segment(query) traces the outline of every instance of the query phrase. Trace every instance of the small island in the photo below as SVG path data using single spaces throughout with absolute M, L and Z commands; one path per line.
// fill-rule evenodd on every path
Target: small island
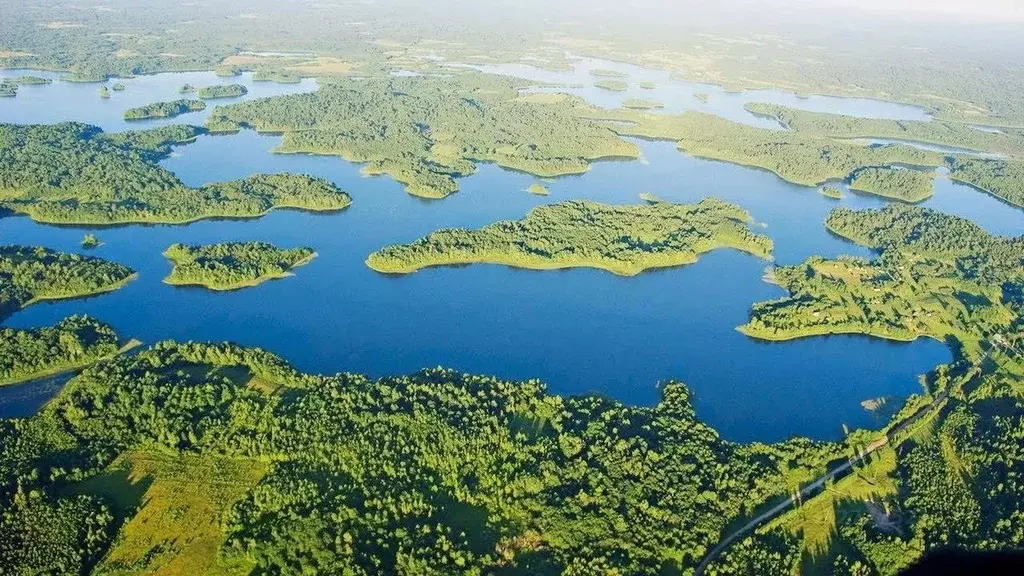
M 131 108 L 125 111 L 124 116 L 124 120 L 142 120 L 156 118 L 172 118 L 190 112 L 202 111 L 206 108 L 206 104 L 200 100 L 189 100 L 183 99 L 169 102 L 160 102 L 147 105 L 141 107 Z
M 115 83 L 112 87 L 112 90 L 120 92 L 125 90 L 125 86 L 123 83 L 117 82 L 119 83 Z
M 644 192 L 638 195 L 638 197 L 646 202 L 651 203 L 657 203 L 662 202 L 661 198 L 652 193 Z
M 700 102 L 704 104 L 708 103 L 710 99 L 710 95 L 704 92 L 694 93 L 694 98 Z
M 839 199 L 843 198 L 843 194 L 842 190 L 838 187 L 833 185 L 827 185 L 819 188 L 819 192 L 824 196 L 834 199 Z
M 88 233 L 84 237 L 80 244 L 82 248 L 87 249 L 91 249 L 99 247 L 102 244 L 99 240 L 94 234 Z
M 109 99 L 111 96 L 110 92 L 106 86 L 101 86 L 98 90 L 99 97 L 103 99 Z
M 613 205 L 584 201 L 571 201 L 535 208 L 523 220 L 498 222 L 479 229 L 442 229 L 410 244 L 388 246 L 370 255 L 365 264 L 382 273 L 409 273 L 424 267 L 478 263 L 491 263 L 538 270 L 578 267 L 591 267 L 630 277 L 650 268 L 677 266 L 695 262 L 700 254 L 719 248 L 733 248 L 767 259 L 773 249 L 772 239 L 749 231 L 750 215 L 739 206 L 713 198 L 706 198 L 693 205 L 664 202 L 639 205 Z
M 624 101 L 622 105 L 625 108 L 637 110 L 645 110 L 660 109 L 664 108 L 664 104 L 658 101 L 643 99 L 632 98 Z
M 594 69 L 590 71 L 591 76 L 602 78 L 623 78 L 627 77 L 627 74 L 613 70 L 607 69 Z
M 543 185 L 538 183 L 534 183 L 527 188 L 527 192 L 531 194 L 544 196 L 549 195 L 550 191 L 547 187 Z
M 165 283 L 175 285 L 198 285 L 216 291 L 234 290 L 258 285 L 266 281 L 291 276 L 291 270 L 309 262 L 317 255 L 311 248 L 303 247 L 291 249 L 282 249 L 266 242 L 233 242 L 208 245 L 192 245 L 174 244 L 163 253 L 174 265 L 169 276 L 164 279 Z
M 179 90 L 179 94 L 190 94 L 195 92 L 196 89 L 193 85 L 185 83 Z
M 642 81 L 638 84 L 641 89 L 650 90 L 652 90 L 656 88 L 656 84 L 654 82 L 648 81 Z
M 912 203 L 920 202 L 929 198 L 933 192 L 934 173 L 906 168 L 880 167 L 868 167 L 856 171 L 851 178 L 850 189 Z
M 17 95 L 18 85 L 10 80 L 4 80 L 0 82 L 0 97 L 14 97 Z
M 617 80 L 600 80 L 594 83 L 595 87 L 606 90 L 620 92 L 626 91 L 628 89 L 628 85 L 625 81 Z
M 29 75 L 24 75 L 14 79 L 13 82 L 19 85 L 47 85 L 52 84 L 52 79 Z
M 298 83 L 302 80 L 298 75 L 281 70 L 267 69 L 256 71 L 253 77 L 253 82 L 272 82 L 290 84 Z
M 239 84 L 230 84 L 226 85 L 214 85 L 201 88 L 196 92 L 197 97 L 204 100 L 209 99 L 231 98 L 243 96 L 248 93 L 247 87 Z

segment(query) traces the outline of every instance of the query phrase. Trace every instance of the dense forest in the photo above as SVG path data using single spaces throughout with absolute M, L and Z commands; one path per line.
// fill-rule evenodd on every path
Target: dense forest
M 603 114 L 612 129 L 623 135 L 676 141 L 679 148 L 695 156 L 766 169 L 788 181 L 807 186 L 816 186 L 829 180 L 846 180 L 859 168 L 899 164 L 929 167 L 943 166 L 946 161 L 942 154 L 918 149 L 902 144 L 871 146 L 800 131 L 766 129 L 730 121 L 715 115 L 692 111 L 677 115 L 658 115 L 624 109 Z
M 850 180 L 850 189 L 913 203 L 922 201 L 932 196 L 935 173 L 906 168 L 890 167 L 867 167 L 855 171 Z
M 257 285 L 268 280 L 288 276 L 293 268 L 306 264 L 317 255 L 311 248 L 282 249 L 266 242 L 230 242 L 218 244 L 195 246 L 176 244 L 169 247 L 163 254 L 173 263 L 173 269 L 164 282 L 176 285 L 200 285 L 213 290 L 230 290 Z
M 200 100 L 187 100 L 184 99 L 166 102 L 158 102 L 139 107 L 127 109 L 124 113 L 124 120 L 141 120 L 155 118 L 172 118 L 186 113 L 200 111 L 206 109 L 206 104 Z
M 1020 208 L 1024 208 L 1024 163 L 1018 162 L 1010 162 L 992 159 L 980 159 L 957 157 L 949 165 L 950 175 L 953 179 L 975 187 Z
M 238 97 L 247 94 L 248 90 L 245 86 L 236 84 L 223 85 L 219 84 L 201 88 L 196 91 L 197 97 L 201 99 L 213 99 Z
M 285 133 L 278 151 L 340 155 L 347 160 L 366 163 L 366 174 L 387 174 L 404 184 L 410 194 L 439 199 L 459 189 L 455 179 L 473 173 L 477 162 L 489 162 L 544 177 L 583 173 L 594 160 L 619 157 L 636 158 L 639 152 L 636 146 L 620 139 L 613 131 L 586 117 L 594 111 L 580 99 L 562 95 L 520 95 L 516 89 L 527 86 L 522 80 L 479 74 L 467 74 L 450 77 L 430 77 L 342 80 L 328 82 L 315 92 L 245 102 L 216 108 L 207 123 L 212 131 L 231 131 L 245 125 L 261 131 Z
M 695 262 L 700 254 L 718 248 L 734 248 L 762 258 L 770 258 L 773 245 L 769 237 L 752 233 L 747 225 L 751 220 L 750 215 L 739 206 L 709 197 L 694 205 L 663 203 L 618 206 L 582 201 L 571 201 L 535 208 L 523 220 L 497 222 L 477 230 L 457 229 L 440 230 L 410 244 L 389 246 L 370 255 L 366 262 L 374 270 L 390 273 L 408 273 L 427 266 L 479 263 L 493 263 L 525 268 L 544 269 L 576 267 L 596 267 L 621 275 L 635 275 L 648 268 L 676 266 Z
M 72 316 L 51 327 L 27 329 L 0 328 L 0 385 L 15 383 L 86 365 L 116 353 L 119 348 L 119 338 L 110 326 L 86 316 Z
M 185 186 L 170 172 L 156 163 L 170 151 L 172 145 L 189 141 L 199 133 L 194 127 L 170 126 L 145 131 L 107 134 L 95 127 L 76 123 L 62 123 L 53 125 L 0 125 L 0 206 L 46 223 L 111 224 L 140 222 L 183 223 L 210 217 L 256 217 L 278 207 L 320 211 L 340 210 L 351 204 L 349 196 L 327 181 L 307 176 L 286 174 L 254 175 L 242 180 L 209 184 L 196 188 Z
M 46 248 L 11 245 L 0 245 L 0 320 L 37 301 L 44 300 L 81 297 L 117 289 L 134 278 L 134 272 L 127 267 L 98 258 L 54 251 Z

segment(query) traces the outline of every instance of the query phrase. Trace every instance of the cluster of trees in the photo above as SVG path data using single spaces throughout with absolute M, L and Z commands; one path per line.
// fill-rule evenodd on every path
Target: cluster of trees
M 27 75 L 17 77 L 0 79 L 0 97 L 12 97 L 16 96 L 19 85 L 44 85 L 52 83 L 52 79 Z
M 641 110 L 647 110 L 664 108 L 664 104 L 658 101 L 652 100 L 631 98 L 624 101 L 622 105 L 625 108 Z
M 232 131 L 245 124 L 261 131 L 285 133 L 279 151 L 336 154 L 350 161 L 365 162 L 367 174 L 387 174 L 406 185 L 409 193 L 438 199 L 458 190 L 455 180 L 474 171 L 476 162 L 490 162 L 543 177 L 583 173 L 594 159 L 617 157 L 639 157 L 638 147 L 619 138 L 609 129 L 587 117 L 594 110 L 577 98 L 520 96 L 517 89 L 524 85 L 522 81 L 491 75 L 467 74 L 450 77 L 397 77 L 332 80 L 313 93 L 283 96 L 218 107 L 207 122 L 211 130 Z
M 43 247 L 33 247 L 13 245 L 0 245 L 0 321 L 19 309 L 40 300 L 79 297 L 117 289 L 134 277 L 134 272 L 125 266 L 98 258 L 54 251 Z
M 0 385 L 23 381 L 85 365 L 118 352 L 119 342 L 117 335 L 110 326 L 85 316 L 72 316 L 51 327 L 28 329 L 0 328 Z
M 311 248 L 282 249 L 266 242 L 232 242 L 209 245 L 191 246 L 176 244 L 171 246 L 163 253 L 174 265 L 170 275 L 163 281 L 176 285 L 201 285 L 214 290 L 230 290 L 256 285 L 267 280 L 287 276 L 293 268 L 307 263 L 317 255 Z
M 752 336 L 769 339 L 785 339 L 826 333 L 861 333 L 906 341 L 925 335 L 944 341 L 951 338 L 969 354 L 979 354 L 982 340 L 1011 326 L 1022 307 L 1010 297 L 1024 285 L 1024 237 L 1010 238 L 992 236 L 969 220 L 925 209 L 893 204 L 883 209 L 858 211 L 835 209 L 826 222 L 832 232 L 881 252 L 876 259 L 842 258 L 831 260 L 815 257 L 800 265 L 777 268 L 773 276 L 790 294 L 778 300 L 755 304 L 743 331 Z
M 618 92 L 622 92 L 628 90 L 628 83 L 621 80 L 612 80 L 606 79 L 594 82 L 594 86 L 601 89 Z
M 907 168 L 889 167 L 868 167 L 855 171 L 850 179 L 850 188 L 856 190 L 912 203 L 920 202 L 932 196 L 933 190 L 934 172 L 928 172 Z
M 0 207 L 26 214 L 38 221 L 51 223 L 106 224 L 143 222 L 182 223 L 209 217 L 255 217 L 275 208 L 284 207 L 311 210 L 339 210 L 350 205 L 351 198 L 328 181 L 307 176 L 286 174 L 254 175 L 241 180 L 210 184 L 195 188 L 186 186 L 158 163 L 174 145 L 189 142 L 201 133 L 201 129 L 189 126 L 168 126 L 145 131 L 105 134 L 97 127 L 74 123 L 62 123 L 51 125 L 0 125 Z
M 460 229 L 442 229 L 410 244 L 389 246 L 370 255 L 365 263 L 377 271 L 391 273 L 408 273 L 427 266 L 475 263 L 496 263 L 519 267 L 543 269 L 590 266 L 625 275 L 634 275 L 648 268 L 680 265 L 694 262 L 700 254 L 722 246 L 736 249 L 769 259 L 773 245 L 770 237 L 754 234 L 746 225 L 751 219 L 748 213 L 736 205 L 708 197 L 693 205 L 662 202 L 638 205 L 611 205 L 582 201 L 572 201 L 535 208 L 523 220 L 498 222 L 476 230 Z
M 199 88 L 196 93 L 197 97 L 205 100 L 208 99 L 229 98 L 242 96 L 248 93 L 247 87 L 239 84 L 230 84 L 226 85 L 220 84 Z
M 159 102 L 129 109 L 124 112 L 124 120 L 141 120 L 155 118 L 172 118 L 182 114 L 205 110 L 206 104 L 200 100 L 179 99 L 179 100 L 164 102 Z

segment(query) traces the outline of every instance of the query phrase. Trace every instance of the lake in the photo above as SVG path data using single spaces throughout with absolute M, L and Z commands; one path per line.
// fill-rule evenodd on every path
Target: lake
M 686 382 L 693 391 L 698 415 L 732 441 L 775 441 L 797 434 L 825 440 L 841 437 L 843 427 L 877 427 L 883 424 L 860 406 L 862 400 L 884 396 L 902 397 L 921 390 L 918 375 L 951 358 L 946 346 L 927 339 L 908 344 L 857 336 L 819 337 L 781 343 L 766 343 L 747 338 L 734 329 L 745 322 L 751 303 L 782 296 L 782 290 L 761 280 L 768 262 L 734 251 L 713 251 L 691 266 L 653 271 L 626 278 L 598 270 L 531 271 L 490 265 L 428 269 L 405 276 L 381 275 L 364 266 L 365 256 L 387 244 L 411 241 L 440 227 L 485 225 L 498 219 L 519 219 L 535 206 L 570 199 L 636 204 L 640 192 L 651 192 L 668 201 L 694 202 L 709 194 L 740 204 L 755 217 L 755 229 L 774 238 L 778 264 L 798 263 L 810 255 L 871 254 L 828 233 L 823 222 L 832 207 L 884 207 L 881 198 L 853 193 L 836 202 L 814 189 L 790 184 L 764 171 L 693 158 L 677 151 L 672 143 L 639 142 L 643 161 L 598 163 L 584 175 L 545 181 L 552 195 L 540 198 L 524 191 L 537 178 L 487 165 L 461 182 L 461 192 L 438 202 L 409 196 L 389 177 L 362 178 L 359 166 L 333 157 L 271 154 L 280 138 L 245 131 L 232 136 L 203 136 L 162 163 L 191 185 L 281 170 L 330 178 L 353 197 L 352 207 L 330 215 L 278 210 L 253 221 L 201 221 L 187 226 L 139 225 L 92 230 L 104 244 L 88 253 L 120 262 L 137 270 L 140 277 L 119 291 L 91 298 L 36 304 L 7 319 L 11 327 L 51 325 L 69 314 L 86 313 L 113 325 L 124 338 L 230 341 L 271 349 L 305 371 L 399 374 L 437 365 L 513 379 L 539 378 L 558 394 L 600 393 L 632 404 L 652 405 L 659 399 L 659 383 L 672 379 Z M 310 246 L 320 255 L 292 277 L 225 294 L 161 283 L 171 266 L 160 254 L 172 243 L 205 243 L 243 240 L 265 240 L 283 247 Z M 221 80 L 209 73 L 152 75 L 124 81 L 128 89 L 105 101 L 96 96 L 96 83 L 22 87 L 17 97 L 0 102 L 0 120 L 27 123 L 75 119 L 124 130 L 120 115 L 126 107 L 175 98 L 181 83 L 203 86 Z M 970 217 L 993 233 L 1018 234 L 1024 227 L 1023 213 L 971 188 L 938 177 L 935 196 L 923 205 Z M 39 225 L 24 217 L 0 218 L 0 241 L 79 252 L 85 228 Z M 269 85 L 246 77 L 229 79 L 250 86 L 250 95 L 314 89 L 315 84 Z M 180 115 L 178 122 L 202 123 L 202 113 Z M 0 415 L 11 415 L 4 394 L 0 394 Z M 130 128 L 158 125 L 145 121 Z

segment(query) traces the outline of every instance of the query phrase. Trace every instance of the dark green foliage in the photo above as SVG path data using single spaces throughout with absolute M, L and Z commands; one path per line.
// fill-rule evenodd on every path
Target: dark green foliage
M 266 280 L 289 275 L 291 269 L 306 263 L 317 254 L 309 248 L 281 249 L 265 242 L 235 242 L 200 246 L 173 245 L 163 254 L 175 264 L 170 274 L 164 281 L 171 284 L 198 284 L 217 290 L 227 290 L 256 285 Z
M 134 272 L 129 268 L 102 259 L 55 251 L 40 247 L 0 245 L 0 321 L 19 309 L 40 300 L 79 297 L 116 289 L 134 277 Z
M 138 132 L 106 134 L 96 127 L 75 123 L 62 123 L 54 125 L 0 125 L 0 206 L 31 216 L 35 220 L 54 223 L 108 224 L 139 222 L 182 223 L 209 217 L 255 217 L 275 208 L 285 207 L 309 210 L 338 210 L 350 204 L 350 197 L 327 181 L 307 176 L 286 174 L 254 175 L 242 180 L 210 184 L 197 188 L 187 187 L 170 172 L 156 163 L 170 151 L 172 145 L 189 141 L 202 132 L 200 128 L 174 125 Z
M 131 108 L 125 111 L 124 116 L 124 120 L 140 120 L 154 118 L 172 118 L 185 113 L 205 110 L 206 104 L 200 100 L 186 100 L 185 99 L 167 102 L 160 102 L 147 105 L 141 107 Z
M 679 265 L 695 262 L 699 254 L 721 247 L 731 247 L 768 259 L 773 248 L 769 237 L 753 234 L 746 225 L 751 219 L 749 214 L 736 205 L 708 197 L 693 206 L 666 202 L 619 206 L 580 201 L 565 202 L 536 208 L 522 220 L 498 222 L 477 230 L 457 229 L 440 230 L 410 244 L 389 246 L 368 256 L 367 265 L 381 272 L 404 273 L 428 266 L 481 262 L 540 269 L 586 266 L 601 268 L 621 275 L 634 275 L 648 268 Z
M 52 327 L 29 329 L 0 328 L 0 385 L 26 380 L 83 365 L 118 352 L 119 342 L 117 335 L 111 327 L 86 316 L 70 316 Z
M 27 492 L 17 492 L 12 499 L 4 501 L 0 515 L 0 569 L 6 574 L 85 574 L 101 555 L 110 539 L 113 516 L 105 505 L 96 499 L 88 496 L 60 496 L 50 499 L 41 491 L 33 489 Z
M 204 99 L 212 99 L 238 97 L 247 94 L 248 90 L 245 86 L 237 84 L 223 85 L 218 84 L 201 88 L 196 93 L 197 97 Z
M 90 249 L 95 248 L 101 245 L 101 243 L 97 237 L 93 234 L 89 233 L 82 238 L 84 239 L 80 242 L 81 248 Z
M 451 77 L 336 79 L 315 92 L 250 101 L 216 108 L 207 125 L 218 131 L 236 130 L 243 125 L 262 131 L 285 133 L 279 151 L 335 154 L 352 161 L 368 163 L 365 169 L 370 174 L 386 173 L 404 184 L 410 193 L 435 199 L 457 191 L 456 179 L 475 171 L 475 162 L 490 162 L 545 177 L 585 172 L 592 160 L 610 157 L 637 157 L 637 147 L 618 138 L 612 131 L 585 117 L 592 109 L 580 100 L 564 96 L 538 95 L 521 96 L 516 89 L 527 85 L 521 80 L 478 74 L 468 74 Z

